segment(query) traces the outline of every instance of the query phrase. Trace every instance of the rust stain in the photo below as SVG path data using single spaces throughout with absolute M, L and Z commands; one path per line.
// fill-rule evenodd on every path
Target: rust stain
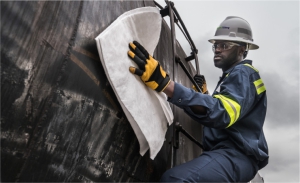
M 121 111 L 121 110 L 118 106 L 114 101 L 111 96 L 110 93 L 108 93 L 104 88 L 102 91 L 107 98 L 113 106 L 116 111 Z
M 94 82 L 98 87 L 100 84 L 100 82 L 92 72 L 80 61 L 77 57 L 72 54 L 71 53 L 70 58 L 74 63 L 75 63 L 89 76 Z
M 72 53 L 70 56 L 70 59 L 82 69 L 94 82 L 98 87 L 100 84 L 100 82 L 92 72 L 74 55 Z M 114 101 L 109 93 L 109 91 L 108 93 L 105 89 L 103 90 L 102 91 L 107 98 L 113 106 L 113 108 L 117 111 L 121 111 L 121 110 L 118 106 Z
M 73 48 L 73 50 L 89 57 L 97 61 L 100 61 L 99 57 L 96 55 L 86 50 L 81 48 L 82 47 L 77 47 L 77 46 Z

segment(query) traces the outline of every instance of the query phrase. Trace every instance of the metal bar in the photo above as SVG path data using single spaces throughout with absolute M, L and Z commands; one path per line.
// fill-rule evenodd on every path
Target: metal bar
M 200 75 L 200 72 L 198 59 L 197 54 L 194 50 L 198 50 L 195 48 L 193 49 L 192 50 L 191 55 L 185 58 L 186 61 L 188 62 L 194 59 L 195 59 L 196 71 L 197 74 Z M 192 45 L 191 40 L 189 39 L 184 31 L 185 30 L 182 30 L 181 26 L 177 23 L 176 23 L 179 28 L 189 43 L 191 47 Z
M 183 31 L 182 29 L 176 20 L 176 23 L 177 25 L 184 35 L 191 46 L 192 51 L 191 55 L 184 59 L 187 61 L 187 62 L 192 60 L 195 59 L 196 71 L 197 74 L 200 75 L 200 71 L 198 59 L 197 55 L 198 51 L 193 41 L 190 36 L 189 32 L 187 30 L 185 25 L 180 16 L 178 12 L 174 6 L 174 3 L 167 0 L 166 0 L 167 6 L 164 8 L 159 4 L 155 1 L 154 0 L 155 5 L 159 7 L 161 10 L 160 9 L 160 14 L 164 17 L 168 15 L 170 16 L 170 20 L 172 14 L 173 20 L 174 23 L 174 15 L 177 21 L 178 19 L 183 28 Z M 172 4 L 172 7 L 169 9 L 169 4 Z M 172 9 L 173 11 L 175 13 L 172 13 Z M 170 21 L 172 21 L 171 19 Z M 172 22 L 171 25 L 172 26 Z M 171 28 L 172 31 L 172 27 Z M 169 14 L 168 12 L 169 11 Z
M 167 0 L 165 0 L 165 1 L 167 5 L 168 6 L 163 9 L 159 4 L 154 1 L 155 4 L 161 9 L 160 13 L 163 17 L 169 15 L 170 19 L 171 35 L 171 44 L 173 63 L 174 63 L 173 68 L 173 81 L 175 81 L 176 72 L 175 63 L 179 63 L 179 64 L 183 69 L 186 74 L 195 86 L 196 87 L 198 91 L 202 92 L 201 90 L 187 69 L 181 61 L 180 58 L 175 56 L 176 50 L 176 40 L 174 23 L 174 19 L 176 18 L 173 12 L 174 12 L 174 3 Z M 178 122 L 173 126 L 173 132 L 172 130 L 173 135 L 172 137 L 171 144 L 169 152 L 170 155 L 168 161 L 169 168 L 173 168 L 176 163 L 176 151 L 179 147 L 179 132 L 181 132 L 185 135 L 192 141 L 202 148 L 202 146 L 200 142 L 199 142 L 187 132 L 183 129 L 181 125 L 176 125 Z M 177 13 L 177 17 L 179 17 L 179 20 L 183 26 L 184 30 L 188 33 L 186 35 L 189 37 L 186 37 L 190 44 L 192 44 L 192 54 L 189 58 L 194 57 L 196 61 L 199 59 L 196 59 L 198 50 L 196 48 L 194 44 L 191 40 L 190 36 L 187 31 L 177 11 L 174 13 Z M 199 73 L 199 71 L 198 62 L 197 61 L 196 67 L 197 73 Z M 175 111 L 174 114 L 175 116 Z
M 201 149 L 203 149 L 203 145 L 198 141 L 183 128 L 182 125 L 181 126 L 179 122 L 177 122 L 176 121 L 175 126 L 178 136 L 177 138 L 179 139 L 179 132 L 181 132 L 193 142 L 198 145 Z M 179 146 L 179 141 L 175 142 L 178 143 L 177 146 L 178 148 Z
M 167 0 L 166 1 L 166 2 L 169 8 L 170 25 L 171 27 L 171 44 L 173 63 L 173 81 L 175 81 L 176 77 L 175 77 L 177 74 L 177 70 L 175 62 L 176 44 L 176 37 L 175 32 L 174 19 L 174 15 L 172 10 L 173 6 L 173 3 Z M 174 167 L 172 166 L 176 165 L 176 148 L 175 150 L 174 145 L 176 141 L 176 131 L 175 127 L 173 127 L 173 131 L 172 146 L 172 162 L 171 166 Z M 176 114 L 175 111 L 176 110 L 174 107 L 174 115 Z
M 176 16 L 183 28 L 187 36 L 191 42 L 192 46 L 192 47 L 197 54 L 198 52 L 198 50 L 197 50 L 195 45 L 191 38 L 189 33 L 186 28 L 186 27 L 181 18 L 178 12 L 175 7 L 172 7 L 173 10 Z
M 170 144 L 169 151 L 169 156 L 167 160 L 167 169 L 173 168 L 174 166 L 174 142 L 172 138 L 171 142 L 168 143 Z
M 194 52 L 195 62 L 196 68 L 196 72 L 199 76 L 200 75 L 200 71 L 198 59 L 197 53 Z
M 175 7 L 172 8 L 176 16 L 183 28 L 187 37 L 189 38 L 189 42 L 191 43 L 193 53 L 194 53 L 195 60 L 196 70 L 197 74 L 200 75 L 200 70 L 198 61 L 198 57 L 197 56 L 198 50 L 197 50 L 195 45 L 193 41 L 190 36 L 189 32 L 187 31 L 186 27 L 179 14 Z
M 173 80 L 174 82 L 176 78 L 175 77 L 177 74 L 177 70 L 175 62 L 176 44 L 175 26 L 174 25 L 174 16 L 173 11 L 172 9 L 174 5 L 173 2 L 171 2 L 167 0 L 165 0 L 166 3 L 168 7 L 169 11 L 170 22 L 171 32 L 171 48 L 172 52 L 173 68 Z M 171 153 L 172 153 L 171 167 L 173 167 L 176 163 L 176 150 L 174 147 L 174 145 L 176 141 L 176 130 L 174 126 L 173 125 L 173 130 L 172 145 L 172 149 Z M 176 108 L 173 108 L 174 116 L 176 115 Z
M 190 61 L 194 59 L 195 59 L 195 58 L 194 54 L 191 54 L 191 55 L 185 58 L 185 61 L 189 62 Z M 193 52 L 192 51 L 192 53 L 193 53 Z
M 155 5 L 159 7 L 161 9 L 163 9 L 163 7 L 158 3 L 154 0 Z
M 191 75 L 185 66 L 182 62 L 179 57 L 176 57 L 175 59 L 178 64 L 179 62 L 179 64 L 182 68 L 188 77 L 197 89 L 198 91 L 202 93 L 202 91 Z
M 179 125 L 179 122 L 176 122 L 174 126 L 175 130 L 175 139 L 174 137 L 175 140 L 173 146 L 175 149 L 179 149 L 179 134 L 180 130 L 177 129 L 176 124 L 178 123 Z
M 173 11 L 172 11 L 174 6 L 173 2 L 171 2 L 167 0 L 166 1 L 166 2 L 169 8 L 170 25 L 171 27 L 171 36 L 172 42 L 171 40 L 172 55 L 174 63 L 175 63 L 175 59 L 176 47 L 176 38 L 175 31 L 174 20 L 174 16 Z M 175 76 L 175 72 L 174 74 L 175 69 L 174 67 L 173 69 L 173 76 Z M 175 79 L 174 77 L 173 81 Z M 175 65 L 173 66 L 175 67 Z

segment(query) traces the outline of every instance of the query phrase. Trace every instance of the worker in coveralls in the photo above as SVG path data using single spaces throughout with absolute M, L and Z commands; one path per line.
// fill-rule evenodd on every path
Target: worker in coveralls
M 214 54 L 213 60 L 216 67 L 222 69 L 223 73 L 212 95 L 201 93 L 170 80 L 168 75 L 154 58 L 137 42 L 130 43 L 130 50 L 128 54 L 137 64 L 139 68 L 129 67 L 130 72 L 139 76 L 147 86 L 159 92 L 164 92 L 168 97 L 168 101 L 181 108 L 191 117 L 196 121 L 204 125 L 203 134 L 203 140 L 204 152 L 197 158 L 168 170 L 162 175 L 161 182 L 247 182 L 253 179 L 258 170 L 266 166 L 268 162 L 268 149 L 263 130 L 263 126 L 266 114 L 267 104 L 266 88 L 256 68 L 252 66 L 252 60 L 244 60 L 249 50 L 254 50 L 260 48 L 253 41 L 251 28 L 248 22 L 240 17 L 230 16 L 225 19 L 217 29 L 214 37 L 210 40 Z M 194 78 L 205 93 L 206 87 L 205 80 L 203 76 L 196 75 Z

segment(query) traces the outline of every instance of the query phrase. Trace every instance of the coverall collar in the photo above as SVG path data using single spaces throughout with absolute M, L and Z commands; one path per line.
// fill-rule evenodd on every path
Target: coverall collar
M 247 64 L 245 63 L 252 65 L 252 60 L 244 60 L 238 63 L 238 64 L 231 68 L 223 72 L 223 76 L 228 74 L 229 73 L 238 65 L 243 64 Z

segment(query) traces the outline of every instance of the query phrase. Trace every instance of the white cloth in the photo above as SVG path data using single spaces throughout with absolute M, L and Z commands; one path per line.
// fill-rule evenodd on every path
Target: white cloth
M 135 133 L 138 139 L 140 147 L 140 154 L 143 156 L 150 147 L 150 158 L 153 160 L 161 148 L 165 139 L 165 135 L 167 130 L 167 123 L 172 124 L 173 120 L 173 114 L 165 94 L 161 92 L 159 93 L 147 87 L 138 76 L 134 75 L 129 72 L 129 66 L 138 66 L 128 57 L 127 53 L 129 49 L 129 43 L 135 40 L 142 44 L 148 52 L 152 55 L 158 43 L 161 29 L 162 19 L 158 9 L 154 7 L 142 7 L 126 12 L 119 17 L 96 38 L 97 47 L 103 67 L 110 83 L 121 105 L 123 110 Z

